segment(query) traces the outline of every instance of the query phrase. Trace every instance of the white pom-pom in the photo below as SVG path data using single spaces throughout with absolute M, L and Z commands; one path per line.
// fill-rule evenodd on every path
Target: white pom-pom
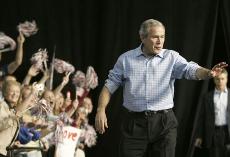
M 63 72 L 73 73 L 75 70 L 74 66 L 67 62 L 63 60 L 59 59 L 55 59 L 54 62 L 54 66 L 55 70 L 59 73 L 65 73 Z
M 48 53 L 46 49 L 39 49 L 38 52 L 37 52 L 34 54 L 33 55 L 30 60 L 31 60 L 31 63 L 35 65 L 38 69 L 43 69 L 43 62 L 47 62 L 48 61 L 48 57 L 47 53 Z
M 24 36 L 25 35 L 27 37 L 28 37 L 37 33 L 38 29 L 35 21 L 30 22 L 28 21 L 23 22 L 25 23 L 20 23 L 17 27 L 19 32 L 22 32 Z
M 95 130 L 91 125 L 87 124 L 85 127 L 84 135 L 83 135 L 85 139 L 84 141 L 84 145 L 85 144 L 89 147 L 91 147 L 95 145 L 96 145 L 96 143 L 97 135 Z
M 4 49 L 0 51 L 3 52 L 14 50 L 16 47 L 16 43 L 13 39 L 6 35 L 2 32 L 0 32 L 0 49 Z M 8 48 L 6 47 L 9 46 Z
M 98 86 L 98 77 L 93 67 L 91 66 L 89 66 L 87 70 L 86 77 L 86 87 L 90 89 L 94 89 L 95 88 Z

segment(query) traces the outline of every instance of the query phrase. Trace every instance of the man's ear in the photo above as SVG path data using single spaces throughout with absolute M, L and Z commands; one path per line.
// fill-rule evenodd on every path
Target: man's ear
M 140 35 L 140 38 L 142 42 L 143 44 L 143 42 L 145 39 L 146 38 L 142 35 Z

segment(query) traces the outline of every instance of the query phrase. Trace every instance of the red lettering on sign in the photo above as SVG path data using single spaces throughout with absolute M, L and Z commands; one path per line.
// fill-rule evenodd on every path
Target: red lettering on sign
M 70 140 L 75 141 L 78 135 L 76 132 L 71 132 L 67 130 L 64 130 L 63 133 L 63 138 L 69 139 Z

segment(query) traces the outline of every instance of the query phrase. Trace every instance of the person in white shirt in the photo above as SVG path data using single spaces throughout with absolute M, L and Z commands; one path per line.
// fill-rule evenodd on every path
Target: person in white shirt
M 195 142 L 195 146 L 206 148 L 208 153 L 210 157 L 227 157 L 228 150 L 227 148 L 228 144 L 230 144 L 229 138 L 230 128 L 230 91 L 227 87 L 228 78 L 228 74 L 227 70 L 224 69 L 219 76 L 214 77 L 215 89 L 207 93 L 204 97 L 202 105 L 202 108 L 199 120 L 200 124 L 198 133 L 198 137 Z

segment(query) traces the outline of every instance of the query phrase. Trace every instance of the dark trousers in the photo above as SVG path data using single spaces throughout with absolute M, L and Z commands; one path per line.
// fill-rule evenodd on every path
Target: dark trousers
M 215 127 L 215 130 L 213 138 L 212 145 L 209 149 L 209 157 L 229 157 L 229 156 L 228 152 L 229 153 L 227 149 L 227 145 L 229 144 L 229 135 L 227 126 L 224 126 L 220 127 Z
M 121 131 L 122 135 L 119 148 L 119 157 L 149 157 L 147 156 L 155 157 L 175 157 L 175 151 L 177 132 L 177 126 L 178 124 L 175 116 L 172 110 L 171 110 L 166 113 L 157 113 L 146 115 L 141 113 L 141 114 L 133 112 L 128 112 L 128 110 L 124 116 L 124 119 L 121 125 Z

